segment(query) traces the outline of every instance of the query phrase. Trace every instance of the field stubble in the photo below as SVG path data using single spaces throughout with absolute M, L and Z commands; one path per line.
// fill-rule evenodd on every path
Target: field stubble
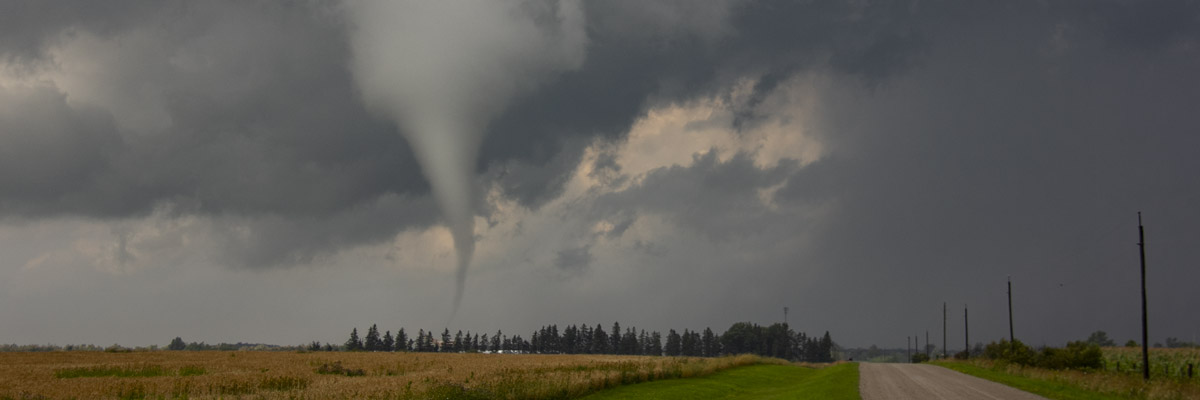
M 618 385 L 664 379 L 703 376 L 731 367 L 781 361 L 749 356 L 711 358 L 587 355 L 438 354 L 434 353 L 352 353 L 216 352 L 157 352 L 131 353 L 69 352 L 26 353 L 0 353 L 0 399 L 47 398 L 238 398 L 423 398 L 430 394 L 462 398 L 537 399 L 574 397 Z

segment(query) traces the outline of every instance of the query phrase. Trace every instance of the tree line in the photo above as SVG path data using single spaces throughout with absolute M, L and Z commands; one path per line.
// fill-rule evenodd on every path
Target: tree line
M 616 322 L 607 330 L 601 325 L 570 325 L 561 329 L 556 325 L 544 326 L 530 334 L 528 338 L 518 335 L 507 335 L 500 330 L 493 333 L 451 332 L 446 328 L 439 334 L 421 329 L 412 336 L 402 327 L 393 335 L 390 330 L 381 334 L 376 324 L 372 326 L 361 336 L 356 326 L 342 345 L 314 342 L 306 347 L 311 351 L 334 351 L 480 353 L 657 355 L 674 356 L 709 357 L 739 354 L 754 354 L 791 360 L 814 362 L 830 362 L 834 360 L 835 345 L 828 332 L 819 337 L 810 337 L 804 333 L 792 330 L 785 324 L 777 323 L 767 326 L 739 321 L 719 335 L 710 328 L 699 331 L 684 330 L 679 332 L 671 328 L 664 337 L 659 331 L 648 331 L 633 327 L 623 328 Z

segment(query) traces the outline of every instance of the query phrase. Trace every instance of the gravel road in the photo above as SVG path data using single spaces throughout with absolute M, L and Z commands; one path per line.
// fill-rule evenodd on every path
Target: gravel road
M 924 364 L 860 363 L 860 391 L 863 400 L 874 400 L 893 399 L 897 400 L 914 399 L 977 399 L 1032 400 L 1045 398 L 1000 384 L 933 365 Z

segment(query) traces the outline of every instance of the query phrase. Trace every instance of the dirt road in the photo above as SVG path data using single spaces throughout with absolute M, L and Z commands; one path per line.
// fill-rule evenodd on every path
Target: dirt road
M 863 400 L 903 399 L 962 399 L 1045 400 L 1045 398 L 997 383 L 974 377 L 944 368 L 926 364 L 898 364 L 860 363 L 860 392 Z

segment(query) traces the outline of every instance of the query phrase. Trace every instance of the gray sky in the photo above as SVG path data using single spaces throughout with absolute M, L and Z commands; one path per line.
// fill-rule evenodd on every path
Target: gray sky
M 189 341 L 295 343 L 344 340 L 351 327 L 464 330 L 526 334 L 544 324 L 613 324 L 651 329 L 724 329 L 734 322 L 776 323 L 787 305 L 793 327 L 813 334 L 828 330 L 841 345 L 903 347 L 905 336 L 925 333 L 940 343 L 940 304 L 950 304 L 951 348 L 961 348 L 962 306 L 970 305 L 972 343 L 1007 336 L 1004 281 L 1012 275 L 1017 337 L 1033 344 L 1060 344 L 1103 329 L 1120 342 L 1139 336 L 1136 211 L 1142 211 L 1147 229 L 1151 341 L 1199 339 L 1200 267 L 1200 4 L 1192 1 L 1132 2 L 712 2 L 666 1 L 528 2 L 435 10 L 382 7 L 396 13 L 403 39 L 375 50 L 399 71 L 443 55 L 440 80 L 417 97 L 406 85 L 389 88 L 404 107 L 441 110 L 446 103 L 481 134 L 470 172 L 475 245 L 461 308 L 450 321 L 456 275 L 455 241 L 412 147 L 412 112 L 380 112 L 375 81 L 361 78 L 365 15 L 387 27 L 388 14 L 364 13 L 372 4 L 312 0 L 289 2 L 63 1 L 3 1 L 0 12 L 0 343 L 164 344 L 177 335 Z

